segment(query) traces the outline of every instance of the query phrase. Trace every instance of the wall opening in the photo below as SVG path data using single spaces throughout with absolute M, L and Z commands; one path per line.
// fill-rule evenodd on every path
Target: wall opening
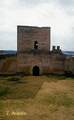
M 34 66 L 32 70 L 32 75 L 35 76 L 39 76 L 40 72 L 40 70 L 38 66 Z
M 36 40 L 34 43 L 34 49 L 38 49 L 38 42 Z

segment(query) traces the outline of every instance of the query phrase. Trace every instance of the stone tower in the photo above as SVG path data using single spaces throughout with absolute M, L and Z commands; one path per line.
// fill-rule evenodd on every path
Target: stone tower
M 49 63 L 48 60 L 49 62 L 48 57 L 48 55 L 50 51 L 50 27 L 41 27 L 25 26 L 17 26 L 17 68 L 18 72 L 23 72 L 25 74 L 30 74 L 37 75 L 42 74 L 44 73 L 44 69 L 45 67 L 47 68 Z

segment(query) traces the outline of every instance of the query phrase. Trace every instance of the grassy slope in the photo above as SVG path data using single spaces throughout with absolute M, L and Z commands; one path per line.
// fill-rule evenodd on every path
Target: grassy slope
M 8 119 L 13 120 L 13 119 L 16 120 L 37 120 L 74 120 L 74 82 L 73 78 L 67 78 L 63 76 L 62 77 L 52 76 L 43 76 L 35 77 L 31 76 L 28 76 L 24 77 L 19 77 L 21 78 L 15 77 L 10 77 L 0 78 L 0 104 L 1 110 L 0 108 L 1 116 L 2 117 L 8 120 Z M 16 113 L 14 116 L 13 113 L 14 112 Z M 23 115 L 20 115 L 21 113 L 21 111 Z M 8 115 L 6 115 L 7 113 L 8 111 Z M 18 112 L 19 114 L 18 116 L 17 114 Z

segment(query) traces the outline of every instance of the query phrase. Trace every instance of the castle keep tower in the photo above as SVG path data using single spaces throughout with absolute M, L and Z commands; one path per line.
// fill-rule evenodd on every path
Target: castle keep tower
M 31 74 L 36 75 L 43 74 L 44 68 L 47 67 L 48 67 L 49 61 L 47 56 L 48 56 L 50 49 L 50 27 L 40 27 L 24 26 L 17 26 L 17 67 L 18 72 L 23 72 L 25 74 Z
M 17 29 L 17 50 L 22 52 L 34 49 L 34 44 L 38 44 L 38 49 L 41 50 L 45 50 L 49 51 L 50 49 L 50 28 L 48 27 L 38 27 L 24 26 L 18 26 Z

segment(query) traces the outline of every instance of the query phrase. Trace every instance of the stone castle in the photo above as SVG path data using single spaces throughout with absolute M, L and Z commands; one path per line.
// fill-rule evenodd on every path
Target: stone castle
M 17 55 L 14 57 L 9 57 L 5 59 L 1 59 L 0 66 L 0 74 L 21 74 L 21 73 L 25 75 L 33 75 L 38 76 L 36 75 L 53 74 L 63 74 L 65 73 L 70 74 L 74 74 L 74 57 L 72 57 L 64 55 L 60 48 L 60 46 L 57 46 L 57 49 L 54 45 L 52 48 L 52 50 L 50 50 L 51 40 L 51 28 L 49 27 L 43 27 L 25 26 L 17 26 Z

